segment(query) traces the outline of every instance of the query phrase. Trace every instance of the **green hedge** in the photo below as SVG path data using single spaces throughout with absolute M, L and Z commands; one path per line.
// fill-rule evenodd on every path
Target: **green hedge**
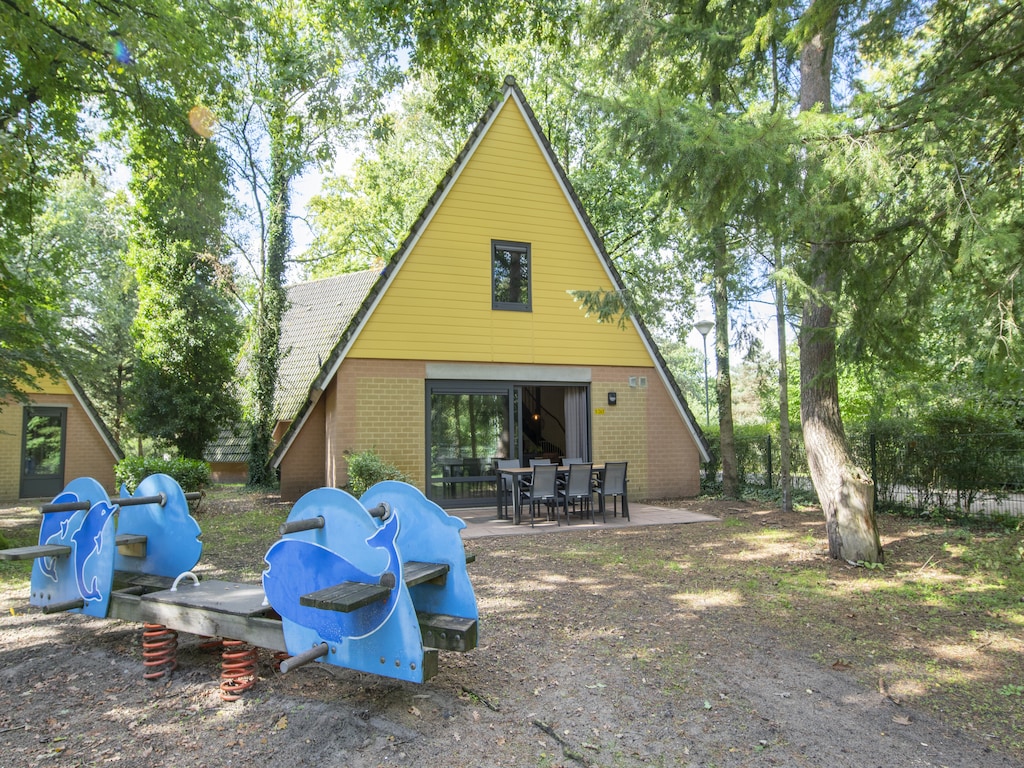
M 145 477 L 154 474 L 165 474 L 175 479 L 186 493 L 202 490 L 210 481 L 210 465 L 204 461 L 179 458 L 168 459 L 152 456 L 144 457 L 130 457 L 118 462 L 115 468 L 115 476 L 118 484 L 124 484 L 131 493 Z
M 345 487 L 350 493 L 358 498 L 368 489 L 377 483 L 386 480 L 396 480 L 404 482 L 411 482 L 411 478 L 394 465 L 387 462 L 373 450 L 365 450 L 356 452 L 346 452 L 348 467 L 349 484 Z

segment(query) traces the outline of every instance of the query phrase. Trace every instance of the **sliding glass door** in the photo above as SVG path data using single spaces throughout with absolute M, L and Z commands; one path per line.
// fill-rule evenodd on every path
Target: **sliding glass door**
M 462 382 L 427 382 L 428 415 L 427 433 L 428 451 L 428 496 L 445 507 L 490 505 L 494 503 L 497 493 L 495 469 L 497 459 L 515 458 L 513 426 L 514 391 L 512 385 Z

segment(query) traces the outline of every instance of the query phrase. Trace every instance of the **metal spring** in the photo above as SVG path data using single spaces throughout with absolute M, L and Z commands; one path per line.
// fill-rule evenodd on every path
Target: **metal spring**
M 199 650 L 206 652 L 220 652 L 223 647 L 223 642 L 221 638 L 202 635 L 199 636 L 200 642 L 198 645 Z
M 221 684 L 220 682 L 221 698 L 225 701 L 235 701 L 240 698 L 242 692 L 252 687 L 256 681 L 256 669 L 258 657 L 257 650 L 242 641 L 224 638 L 223 642 Z
M 178 633 L 161 624 L 153 623 L 144 623 L 142 641 L 143 653 L 144 679 L 151 680 L 157 680 L 169 675 L 177 666 L 176 654 Z

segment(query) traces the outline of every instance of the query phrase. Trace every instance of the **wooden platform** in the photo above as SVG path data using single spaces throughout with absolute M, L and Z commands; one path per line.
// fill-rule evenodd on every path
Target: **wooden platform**
M 391 591 L 390 587 L 380 584 L 370 584 L 358 582 L 343 582 L 300 597 L 300 604 L 304 606 L 347 613 L 387 598 Z M 410 561 L 403 564 L 403 576 L 406 586 L 410 587 L 429 582 L 443 586 L 450 568 L 447 564 Z
M 27 560 L 45 557 L 64 557 L 71 554 L 71 547 L 64 545 L 38 545 L 0 550 L 0 560 L 7 560 L 11 561 L 20 560 Z

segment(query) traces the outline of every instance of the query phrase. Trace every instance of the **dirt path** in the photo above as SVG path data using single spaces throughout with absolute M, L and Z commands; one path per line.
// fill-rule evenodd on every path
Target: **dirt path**
M 26 595 L 0 594 L 0 766 L 93 766 L 122 762 L 136 766 L 474 766 L 785 766 L 986 768 L 1020 763 L 987 747 L 984 733 L 970 738 L 953 723 L 941 723 L 858 681 L 849 671 L 822 663 L 812 628 L 801 648 L 782 643 L 712 584 L 693 592 L 687 571 L 660 568 L 656 579 L 625 564 L 706 544 L 718 535 L 690 526 L 666 526 L 634 531 L 475 540 L 472 574 L 481 612 L 481 646 L 469 654 L 442 653 L 438 676 L 422 687 L 315 665 L 281 676 L 263 651 L 259 684 L 236 703 L 223 703 L 217 693 L 218 660 L 198 648 L 198 639 L 182 635 L 178 669 L 168 683 L 142 681 L 138 629 L 121 623 L 67 615 L 44 617 L 28 607 Z M 621 557 L 608 557 L 602 536 L 617 535 Z

